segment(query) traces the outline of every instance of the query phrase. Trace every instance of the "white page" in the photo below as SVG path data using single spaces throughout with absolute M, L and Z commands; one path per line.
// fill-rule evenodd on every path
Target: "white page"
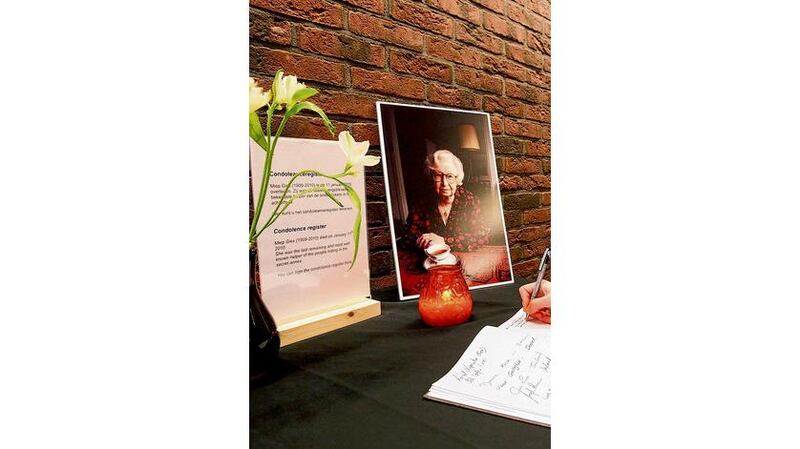
M 504 329 L 515 329 L 549 330 L 550 326 L 549 324 L 538 321 L 527 319 L 527 313 L 522 309 L 521 309 L 509 319 L 497 327 Z
M 442 378 L 432 385 L 429 397 L 447 402 L 488 411 L 505 416 L 549 424 L 550 404 L 550 375 L 549 330 L 544 331 L 538 330 L 503 329 L 487 326 L 481 330 L 453 368 Z

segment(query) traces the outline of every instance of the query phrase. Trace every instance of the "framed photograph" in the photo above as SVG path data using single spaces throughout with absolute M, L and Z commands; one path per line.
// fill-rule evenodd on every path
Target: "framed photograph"
M 438 264 L 461 264 L 469 289 L 475 289 L 514 282 L 503 212 L 492 137 L 489 113 L 435 107 L 377 102 L 378 120 L 395 261 L 400 299 L 418 298 L 428 269 Z

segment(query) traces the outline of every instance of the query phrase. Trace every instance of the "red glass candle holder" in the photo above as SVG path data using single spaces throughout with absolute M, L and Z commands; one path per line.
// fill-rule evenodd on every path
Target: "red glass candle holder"
M 472 298 L 463 275 L 460 265 L 444 265 L 431 267 L 428 272 L 418 303 L 418 307 L 421 318 L 427 324 L 434 327 L 440 327 L 456 325 L 468 321 L 472 310 Z

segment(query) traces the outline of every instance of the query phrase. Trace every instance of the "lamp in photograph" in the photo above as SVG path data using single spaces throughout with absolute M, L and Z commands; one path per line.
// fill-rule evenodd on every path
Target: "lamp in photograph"
M 459 133 L 459 140 L 462 159 L 465 166 L 465 177 L 469 182 L 473 177 L 473 162 L 472 160 L 476 152 L 480 151 L 480 146 L 476 129 L 474 125 L 470 124 L 463 124 L 458 127 Z

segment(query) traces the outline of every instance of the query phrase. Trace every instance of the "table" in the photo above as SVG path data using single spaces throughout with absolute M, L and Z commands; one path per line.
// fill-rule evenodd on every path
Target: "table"
M 519 279 L 516 283 L 472 291 L 474 306 L 470 321 L 451 328 L 429 328 L 419 319 L 416 300 L 401 302 L 383 302 L 382 316 L 282 348 L 276 377 L 250 389 L 250 436 L 252 448 L 370 448 L 413 449 L 518 448 L 550 448 L 550 429 L 423 399 L 430 385 L 448 372 L 481 328 L 487 325 L 498 325 L 513 315 L 520 307 L 517 288 L 525 282 Z
M 506 247 L 502 245 L 487 245 L 477 250 L 469 252 L 461 251 L 453 251 L 460 261 L 464 269 L 465 280 L 468 286 L 474 286 L 497 283 L 511 280 L 508 255 Z M 421 293 L 428 271 L 423 268 L 423 263 L 426 258 L 422 250 L 415 251 L 401 248 L 397 248 L 398 262 L 403 289 L 405 295 L 417 295 Z

